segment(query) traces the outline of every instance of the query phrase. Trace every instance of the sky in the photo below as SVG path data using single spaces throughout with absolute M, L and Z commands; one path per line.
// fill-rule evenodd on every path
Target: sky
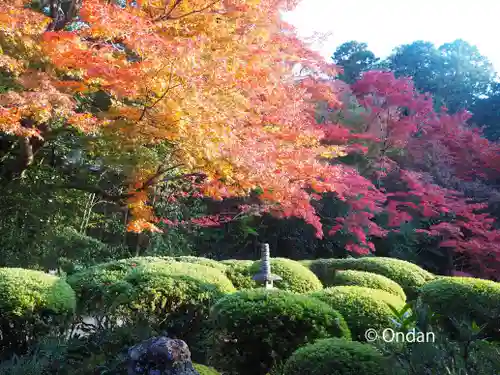
M 325 58 L 329 58 L 340 44 L 347 41 L 354 40 L 367 43 L 369 49 L 378 57 L 385 57 L 398 45 L 410 43 L 417 40 L 431 41 L 437 46 L 460 38 L 478 47 L 479 51 L 491 61 L 496 71 L 500 73 L 500 1 L 496 0 L 416 0 L 303 0 L 294 11 L 284 14 L 283 19 L 297 27 L 299 35 L 303 37 L 311 36 L 315 32 L 331 34 L 322 44 L 313 45 Z

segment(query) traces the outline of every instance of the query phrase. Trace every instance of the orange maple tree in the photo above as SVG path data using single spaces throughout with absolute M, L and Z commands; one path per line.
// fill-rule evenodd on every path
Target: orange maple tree
M 314 115 L 315 105 L 313 99 L 322 99 L 331 107 L 338 105 L 333 87 L 317 79 L 321 73 L 332 74 L 334 68 L 300 42 L 291 26 L 281 21 L 280 11 L 294 8 L 296 1 L 274 0 L 150 0 L 124 1 L 121 5 L 102 0 L 48 0 L 46 15 L 29 7 L 29 1 L 7 0 L 0 3 L 0 68 L 14 77 L 21 88 L 0 95 L 0 132 L 17 135 L 26 149 L 22 170 L 28 167 L 38 147 L 56 126 L 72 127 L 86 133 L 110 135 L 118 139 L 116 152 L 131 153 L 139 146 L 167 143 L 172 149 L 171 156 L 162 163 L 140 158 L 128 173 L 128 191 L 124 194 L 133 217 L 128 226 L 131 231 L 156 230 L 153 212 L 149 204 L 149 187 L 161 180 L 166 171 L 176 167 L 179 176 L 201 174 L 205 177 L 199 188 L 203 195 L 216 199 L 247 195 L 258 187 L 261 201 L 276 215 L 301 217 L 316 228 L 318 236 L 322 236 L 322 226 L 310 202 L 323 192 L 336 192 L 342 200 L 353 201 L 353 211 L 376 207 L 380 198 L 370 182 L 345 166 L 324 162 L 342 153 L 342 147 L 323 144 L 325 130 L 317 125 Z M 74 96 L 105 91 L 112 98 L 109 108 L 93 113 L 79 109 Z M 298 85 L 291 70 L 298 63 L 307 68 L 311 76 Z M 373 191 L 360 200 L 359 193 Z

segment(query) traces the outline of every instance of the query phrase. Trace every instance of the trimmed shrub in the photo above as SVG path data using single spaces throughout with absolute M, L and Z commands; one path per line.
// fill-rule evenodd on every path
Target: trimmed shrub
M 74 312 L 76 304 L 75 292 L 71 288 L 64 280 L 56 276 L 47 274 L 43 272 L 18 268 L 0 268 L 0 354 L 8 356 L 12 353 L 20 354 L 26 351 L 30 345 L 46 334 L 54 332 L 66 325 Z
M 302 265 L 307 268 L 310 268 L 311 264 L 315 261 L 314 260 L 309 260 L 311 259 L 307 260 L 299 260 L 298 262 Z
M 470 320 L 474 320 L 478 325 L 487 324 L 500 329 L 500 283 L 487 280 L 465 277 L 443 277 L 426 283 L 421 289 L 420 300 L 429 305 L 432 311 L 448 318 L 454 318 Z
M 222 272 L 225 272 L 227 266 L 215 260 L 207 258 L 202 257 L 188 256 L 181 256 L 173 258 L 177 261 L 188 263 L 199 264 L 210 267 L 214 268 Z
M 383 290 L 397 296 L 406 301 L 406 296 L 401 286 L 392 280 L 384 276 L 369 272 L 350 270 L 343 271 L 336 271 L 332 286 L 339 286 L 346 285 L 367 287 L 369 288 Z
M 232 259 L 230 260 L 225 260 L 220 262 L 227 266 L 226 267 L 225 274 L 231 281 L 237 290 L 246 289 L 258 288 L 258 284 L 252 279 L 252 275 L 250 271 L 252 264 L 253 266 L 254 261 L 250 260 L 236 260 Z
M 298 293 L 305 293 L 322 289 L 323 287 L 321 282 L 314 273 L 296 261 L 285 258 L 271 258 L 271 272 L 283 278 L 283 280 L 275 282 L 276 288 L 290 291 Z M 249 272 L 250 272 L 252 276 L 259 272 L 261 265 L 261 261 L 256 261 L 250 268 Z
M 432 280 L 435 276 L 431 273 L 412 263 L 398 259 L 383 257 L 364 257 L 362 258 L 334 259 L 319 259 L 312 262 L 310 266 L 311 271 L 315 273 L 324 285 L 332 285 L 335 277 L 335 271 L 340 270 L 353 270 L 364 271 L 379 274 L 388 278 L 394 281 L 400 285 L 409 299 L 414 300 L 418 295 L 419 288 L 428 281 Z
M 225 297 L 217 302 L 213 308 L 211 315 L 211 319 L 213 327 L 213 340 L 210 351 L 210 361 L 219 369 L 228 374 L 243 375 L 252 375 L 267 374 L 274 365 L 285 359 L 297 348 L 318 338 L 331 337 L 344 337 L 350 339 L 350 332 L 344 319 L 340 314 L 325 303 L 313 298 L 286 291 L 274 289 L 254 289 L 240 291 Z
M 137 257 L 100 264 L 69 276 L 68 282 L 76 292 L 79 303 L 79 311 L 88 314 L 98 313 L 107 314 L 118 305 L 126 303 L 133 288 L 129 281 L 129 277 L 148 268 L 148 273 L 156 271 L 165 275 L 178 276 L 191 276 L 199 281 L 215 285 L 221 293 L 231 292 L 235 290 L 231 282 L 226 276 L 216 269 L 199 264 L 179 262 L 171 258 L 149 257 Z
M 211 305 L 225 294 L 234 292 L 235 288 L 227 277 L 216 269 L 199 264 L 163 261 L 151 258 L 143 259 L 136 258 L 132 261 L 124 260 L 97 266 L 69 277 L 70 284 L 74 286 L 79 302 L 79 310 L 89 315 L 100 317 L 106 315 L 113 323 L 120 319 L 126 324 L 146 324 L 158 331 L 166 330 L 171 337 L 177 337 L 186 341 L 192 350 L 194 360 L 201 357 L 205 346 L 200 337 L 208 328 L 205 323 L 208 318 Z
M 389 364 L 386 358 L 372 346 L 368 344 L 336 338 L 323 339 L 303 347 L 295 351 L 290 358 L 286 361 L 283 374 L 290 375 L 384 375 L 389 373 Z
M 125 281 L 126 276 L 132 272 L 151 263 L 157 263 L 168 264 L 170 263 L 158 257 L 137 257 L 133 258 L 125 259 L 100 264 L 83 270 L 69 276 L 67 280 L 76 293 L 77 297 L 79 314 L 92 315 L 96 314 L 103 316 L 110 314 L 119 302 L 119 297 L 127 294 L 126 292 L 132 290 L 132 286 Z
M 220 373 L 216 370 L 210 367 L 203 365 L 195 363 L 193 363 L 193 366 L 197 372 L 201 375 L 220 375 Z
M 393 326 L 393 320 L 394 315 L 389 305 L 399 310 L 405 306 L 405 302 L 401 298 L 382 290 L 368 288 L 357 286 L 338 286 L 325 289 L 321 291 L 309 294 L 312 296 L 319 299 L 329 304 L 331 307 L 340 312 L 345 319 L 352 333 L 353 339 L 364 341 L 366 330 L 370 328 L 377 330 L 381 330 Z

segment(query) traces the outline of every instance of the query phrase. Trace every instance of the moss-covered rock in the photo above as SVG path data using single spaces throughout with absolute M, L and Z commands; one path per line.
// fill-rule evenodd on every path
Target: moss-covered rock
M 0 268 L 0 356 L 7 355 L 12 352 L 21 353 L 32 343 L 45 334 L 64 326 L 75 311 L 76 303 L 75 292 L 64 280 L 56 276 L 47 274 L 43 272 L 18 268 Z
M 312 344 L 307 345 L 295 351 L 285 364 L 283 374 L 291 375 L 388 375 L 389 363 L 386 358 L 371 345 L 358 342 L 335 338 L 321 339 Z
M 226 276 L 230 279 L 233 284 L 238 290 L 247 289 L 258 288 L 259 286 L 252 278 L 251 267 L 255 262 L 251 260 L 236 260 L 232 259 L 230 260 L 225 260 L 220 262 L 227 267 L 225 271 Z
M 487 280 L 465 277 L 442 277 L 425 284 L 421 289 L 420 299 L 425 303 L 429 305 L 432 311 L 448 318 L 454 318 L 470 320 L 474 320 L 479 325 L 486 324 L 500 328 L 500 283 Z
M 335 259 L 320 259 L 313 261 L 310 265 L 311 271 L 315 273 L 324 285 L 332 285 L 335 278 L 335 271 L 340 270 L 354 270 L 370 272 L 382 275 L 394 281 L 400 285 L 409 299 L 413 300 L 417 298 L 421 286 L 435 277 L 433 274 L 414 264 L 409 262 L 397 259 L 384 257 L 363 257 L 361 258 Z
M 281 277 L 283 280 L 275 282 L 275 287 L 279 289 L 291 291 L 298 293 L 305 293 L 322 289 L 323 285 L 314 273 L 296 261 L 284 258 L 271 258 L 271 272 Z M 261 265 L 261 261 L 257 261 L 250 267 L 250 273 L 254 275 L 259 272 Z
M 310 295 L 327 303 L 333 308 L 341 313 L 345 319 L 352 333 L 353 339 L 361 341 L 365 341 L 365 332 L 369 329 L 382 330 L 393 326 L 393 320 L 394 315 L 389 305 L 399 310 L 405 306 L 405 302 L 399 297 L 382 290 L 356 286 L 338 286 L 323 289 L 322 291 L 311 293 Z
M 211 318 L 213 325 L 213 342 L 210 353 L 211 362 L 217 368 L 230 375 L 252 375 L 267 374 L 275 364 L 285 360 L 295 349 L 318 338 L 331 337 L 344 337 L 350 339 L 350 332 L 342 316 L 328 305 L 316 299 L 286 291 L 280 290 L 253 289 L 241 291 L 227 296 L 217 302 L 212 311 Z
M 201 375 L 220 375 L 220 373 L 216 370 L 211 367 L 195 363 L 193 363 L 193 366 L 197 372 Z
M 384 276 L 370 272 L 350 270 L 346 270 L 344 271 L 336 271 L 332 286 L 340 286 L 344 285 L 359 286 L 383 290 L 397 296 L 406 301 L 406 296 L 401 286 L 392 280 Z

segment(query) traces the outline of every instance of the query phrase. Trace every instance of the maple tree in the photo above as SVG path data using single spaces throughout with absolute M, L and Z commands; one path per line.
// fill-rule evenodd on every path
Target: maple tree
M 345 249 L 362 255 L 375 251 L 373 240 L 399 230 L 401 223 L 431 219 L 426 226 L 417 225 L 417 233 L 441 239 L 440 246 L 464 255 L 477 274 L 490 276 L 499 270 L 500 236 L 493 218 L 484 212 L 486 203 L 469 200 L 471 184 L 486 186 L 499 170 L 498 145 L 484 139 L 479 131 L 467 127 L 467 113 L 451 115 L 433 110 L 431 96 L 417 93 L 410 79 L 394 77 L 393 73 L 369 71 L 350 87 L 324 78 L 324 74 L 333 74 L 336 69 L 298 40 L 292 27 L 281 21 L 279 11 L 295 6 L 293 1 L 263 0 L 167 0 L 112 3 L 102 0 L 49 1 L 36 11 L 28 1 L 12 0 L 0 4 L 0 73 L 12 81 L 8 90 L 0 94 L 0 132 L 13 138 L 8 147 L 19 147 L 19 158 L 2 179 L 7 181 L 23 177 L 49 139 L 65 128 L 88 137 L 88 151 L 116 165 L 123 188 L 113 191 L 73 182 L 67 187 L 86 190 L 129 207 L 129 231 L 159 231 L 160 224 L 216 226 L 241 215 L 268 212 L 279 217 L 300 217 L 313 226 L 319 238 L 339 232 L 350 234 Z M 155 217 L 153 204 L 158 198 L 173 203 L 178 199 L 206 197 L 216 199 L 256 196 L 259 204 L 246 202 L 235 215 L 216 214 L 187 221 Z M 346 205 L 347 213 L 332 218 L 335 224 L 327 227 L 317 214 L 317 206 L 327 192 Z M 292 74 L 294 65 L 301 64 L 308 73 L 299 79 Z M 355 125 L 345 120 L 355 107 Z M 355 154 L 357 162 L 345 162 Z M 173 190 L 167 191 L 158 187 L 169 185 Z
M 331 141 L 352 143 L 347 149 L 364 155 L 366 168 L 357 168 L 370 178 L 385 196 L 383 211 L 387 218 L 385 225 L 377 228 L 378 236 L 382 237 L 390 231 L 398 233 L 401 223 L 416 222 L 416 232 L 440 239 L 439 247 L 452 249 L 456 257 L 464 255 L 468 264 L 476 274 L 486 277 L 496 276 L 500 267 L 499 236 L 500 232 L 496 227 L 494 218 L 485 212 L 489 204 L 481 200 L 481 192 L 488 189 L 487 184 L 499 171 L 499 145 L 484 138 L 479 130 L 471 128 L 466 122 L 470 115 L 464 112 L 449 116 L 444 107 L 440 113 L 434 112 L 431 96 L 417 93 L 410 79 L 406 78 L 396 79 L 392 72 L 371 71 L 364 74 L 362 78 L 351 86 L 353 94 L 363 109 L 355 126 L 344 125 L 342 134 L 335 130 L 327 135 Z M 361 233 L 358 237 L 362 244 L 373 247 Z M 424 227 L 420 227 L 422 218 L 429 223 Z M 333 229 L 341 229 L 340 225 Z
M 50 1 L 47 16 L 26 6 L 29 1 L 10 0 L 0 4 L 0 42 L 3 52 L 0 58 L 2 69 L 14 77 L 19 88 L 0 95 L 0 131 L 19 137 L 26 157 L 10 175 L 22 174 L 51 133 L 61 127 L 71 127 L 83 133 L 114 138 L 114 153 L 133 154 L 141 147 L 167 144 L 168 154 L 163 161 L 142 157 L 125 170 L 129 189 L 118 196 L 126 201 L 132 214 L 128 227 L 131 231 L 158 230 L 150 203 L 151 187 L 165 180 L 166 173 L 175 170 L 175 178 L 202 176 L 197 182 L 198 192 L 215 200 L 233 196 L 244 196 L 257 189 L 266 209 L 277 215 L 301 217 L 316 228 L 318 236 L 322 236 L 322 226 L 311 204 L 317 193 L 335 191 L 343 200 L 353 201 L 353 210 L 364 209 L 364 204 L 374 205 L 373 197 L 357 200 L 358 194 L 371 189 L 371 183 L 349 168 L 323 162 L 342 153 L 339 147 L 321 144 L 326 131 L 315 124 L 313 98 L 326 100 L 331 108 L 338 103 L 330 86 L 317 81 L 317 73 L 332 73 L 334 68 L 304 46 L 295 36 L 293 28 L 281 21 L 279 11 L 295 5 L 293 1 L 261 0 L 229 0 L 221 1 L 191 0 L 137 1 L 120 5 L 98 0 L 72 1 L 69 8 L 77 17 L 77 25 L 67 11 L 62 18 L 59 1 Z M 79 105 L 75 97 L 105 92 L 111 104 L 94 112 Z M 299 85 L 293 80 L 292 67 L 299 62 L 311 72 L 310 77 Z

